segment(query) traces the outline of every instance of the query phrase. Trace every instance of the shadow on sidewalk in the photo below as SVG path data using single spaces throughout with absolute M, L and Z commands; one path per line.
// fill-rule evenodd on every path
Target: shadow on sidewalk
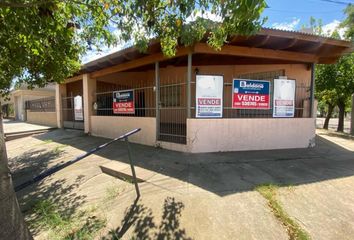
M 180 227 L 180 219 L 184 205 L 182 202 L 178 201 L 171 197 L 167 197 L 164 201 L 162 219 L 160 224 L 156 226 L 153 213 L 151 209 L 145 206 L 139 202 L 139 199 L 136 199 L 132 205 L 125 211 L 125 216 L 121 222 L 121 226 L 116 229 L 110 231 L 108 236 L 101 238 L 105 240 L 111 239 L 116 240 L 121 239 L 123 235 L 127 232 L 132 225 L 136 225 L 135 226 L 130 237 L 133 239 L 173 239 L 190 240 L 191 238 L 187 237 L 185 229 Z

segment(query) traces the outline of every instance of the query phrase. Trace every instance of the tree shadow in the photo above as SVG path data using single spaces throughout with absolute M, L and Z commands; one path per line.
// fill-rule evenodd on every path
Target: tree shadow
M 53 203 L 56 207 L 55 211 L 61 216 L 68 219 L 74 216 L 77 212 L 80 206 L 86 202 L 86 195 L 80 195 L 76 192 L 79 187 L 82 183 L 84 179 L 82 175 L 78 175 L 73 183 L 67 183 L 67 179 L 52 179 L 50 176 L 44 183 L 43 181 L 37 184 L 35 184 L 17 193 L 20 206 L 22 211 L 26 217 L 26 221 L 30 223 L 34 223 L 38 221 L 41 216 L 34 213 L 35 207 L 39 202 L 44 200 Z M 31 235 L 35 235 L 43 230 L 43 227 L 39 226 L 32 227 L 30 226 Z
M 191 240 L 191 238 L 187 237 L 185 229 L 180 227 L 180 218 L 182 214 L 182 210 L 184 209 L 184 205 L 181 201 L 177 201 L 172 197 L 167 197 L 164 201 L 163 211 L 161 223 L 158 225 L 155 223 L 153 214 L 152 209 L 140 203 L 138 197 L 130 207 L 126 209 L 125 213 L 125 217 L 121 220 L 121 226 L 116 229 L 109 232 L 108 236 L 101 238 L 104 240 L 117 240 L 122 238 L 132 225 L 134 225 L 134 227 L 131 238 L 134 239 L 157 239 L 161 240 L 166 239 L 174 239 Z
M 255 186 L 265 183 L 298 185 L 345 177 L 354 176 L 354 169 L 353 152 L 325 139 L 316 135 L 316 146 L 311 148 L 250 151 L 207 153 L 185 153 L 131 143 L 134 165 L 171 178 L 177 179 L 221 196 L 253 190 Z M 67 144 L 86 151 L 108 141 L 104 138 L 80 135 L 79 138 L 72 138 L 69 131 L 57 130 L 50 133 L 35 137 L 42 140 L 55 135 L 61 135 L 56 138 L 50 138 L 56 142 Z M 116 142 L 94 154 L 98 156 L 110 160 L 130 164 L 125 142 Z M 164 188 L 170 187 L 162 181 L 154 182 L 149 179 L 146 181 Z
M 64 152 L 63 150 L 57 149 L 50 150 L 46 149 L 40 149 L 36 150 L 29 150 L 18 156 L 10 158 L 8 164 L 11 171 L 12 176 L 15 186 L 16 186 L 37 175 L 48 168 L 48 165 L 58 160 L 58 158 L 62 156 Z

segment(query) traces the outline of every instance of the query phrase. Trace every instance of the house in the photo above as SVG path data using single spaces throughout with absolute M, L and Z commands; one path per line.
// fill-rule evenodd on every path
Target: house
M 22 121 L 27 121 L 26 102 L 28 101 L 46 98 L 54 98 L 55 96 L 55 84 L 50 84 L 43 88 L 40 88 L 28 89 L 27 85 L 23 84 L 21 86 L 17 87 L 10 92 L 9 96 L 9 100 L 5 101 L 3 101 L 2 106 L 11 106 L 13 114 L 12 118 L 13 117 L 15 120 Z
M 141 53 L 134 47 L 127 48 L 83 65 L 79 73 L 56 86 L 56 102 L 58 126 L 82 129 L 87 133 L 92 135 L 113 138 L 135 128 L 141 128 L 142 132 L 132 137 L 132 142 L 186 152 L 208 152 L 277 149 L 292 148 L 306 148 L 314 145 L 315 129 L 314 69 L 317 63 L 333 63 L 342 55 L 351 51 L 353 45 L 349 42 L 305 33 L 264 28 L 254 36 L 230 36 L 226 45 L 219 51 L 211 49 L 204 40 L 189 47 L 179 46 L 176 55 L 171 58 L 163 57 L 158 40 L 151 41 L 147 53 Z

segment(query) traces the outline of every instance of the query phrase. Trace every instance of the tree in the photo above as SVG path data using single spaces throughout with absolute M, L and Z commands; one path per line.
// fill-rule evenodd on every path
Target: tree
M 354 81 L 353 77 L 354 71 L 353 61 L 354 57 L 353 53 L 341 57 L 335 64 L 326 65 L 322 64 L 316 65 L 315 74 L 315 90 L 316 90 L 315 94 L 316 98 L 320 101 L 320 105 L 327 104 L 327 112 L 323 128 L 328 130 L 328 124 L 335 106 L 338 106 L 339 110 L 339 114 L 337 131 L 343 132 L 344 128 L 344 121 L 345 111 L 351 95 L 354 90 Z M 348 39 L 353 37 L 354 19 L 354 10 L 353 5 L 348 5 L 344 12 L 348 15 L 345 21 L 338 26 L 346 29 L 345 35 Z M 331 33 L 329 32 L 325 33 L 322 29 L 322 20 L 317 20 L 312 17 L 310 19 L 310 28 L 315 34 L 326 36 L 337 39 L 342 39 L 337 28 Z
M 344 12 L 347 16 L 345 20 L 342 22 L 340 26 L 344 28 L 347 28 L 347 30 L 345 34 L 346 39 L 351 39 L 349 40 L 354 41 L 354 6 L 353 4 L 349 4 L 344 11 Z
M 26 83 L 29 87 L 42 86 L 49 82 L 60 82 L 80 69 L 80 57 L 89 49 L 98 49 L 103 45 L 112 45 L 120 41 L 127 41 L 133 37 L 134 42 L 141 51 L 146 51 L 150 38 L 159 38 L 162 52 L 167 56 L 174 56 L 178 44 L 189 46 L 207 36 L 207 44 L 216 49 L 220 49 L 227 39 L 228 35 L 236 34 L 243 35 L 253 34 L 260 28 L 264 21 L 260 16 L 266 5 L 264 0 L 183 0 L 179 1 L 171 0 L 123 0 L 2 0 L 0 6 L 0 94 L 5 95 L 9 92 L 13 79 L 20 83 Z M 1 206 L 9 206 L 9 208 L 2 207 L 0 218 L 1 229 L 0 234 L 0 239 L 27 239 L 31 238 L 21 216 L 12 185 L 10 172 L 7 165 L 7 158 L 2 127 L 2 118 L 0 115 L 0 150 Z M 221 22 L 213 23 L 199 17 L 209 11 L 220 18 Z M 187 22 L 191 16 L 195 17 L 195 21 Z M 114 32 L 120 33 L 115 36 Z
M 328 65 L 317 65 L 316 72 L 316 96 L 319 100 L 327 104 L 328 110 L 323 128 L 328 129 L 328 123 L 333 111 L 334 107 L 338 105 L 339 111 L 339 115 L 337 131 L 343 132 L 344 128 L 344 121 L 345 111 L 348 104 L 350 98 L 354 90 L 354 53 L 343 56 L 339 59 L 337 63 Z

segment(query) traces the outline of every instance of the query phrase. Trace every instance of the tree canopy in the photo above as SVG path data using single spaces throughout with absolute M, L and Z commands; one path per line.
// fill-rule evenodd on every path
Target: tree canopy
M 190 45 L 206 36 L 208 44 L 216 49 L 220 49 L 230 34 L 248 35 L 256 32 L 262 25 L 261 13 L 266 5 L 264 0 L 234 0 L 230 1 L 218 0 L 151 0 L 147 1 L 135 0 L 85 0 L 9 0 L 0 2 L 0 90 L 2 94 L 8 92 L 12 80 L 16 79 L 20 82 L 25 82 L 30 86 L 42 86 L 48 82 L 60 82 L 71 75 L 80 68 L 80 58 L 89 48 L 98 48 L 104 45 L 112 46 L 119 41 L 133 40 L 141 51 L 145 51 L 151 38 L 159 38 L 162 50 L 167 57 L 175 55 L 177 44 Z M 201 17 L 206 11 L 219 18 L 220 22 L 211 22 Z
M 343 27 L 347 28 L 345 35 L 346 38 L 352 40 L 354 43 L 354 6 L 353 4 L 349 4 L 344 11 L 344 12 L 347 16 L 345 20 L 341 23 L 341 27 Z

